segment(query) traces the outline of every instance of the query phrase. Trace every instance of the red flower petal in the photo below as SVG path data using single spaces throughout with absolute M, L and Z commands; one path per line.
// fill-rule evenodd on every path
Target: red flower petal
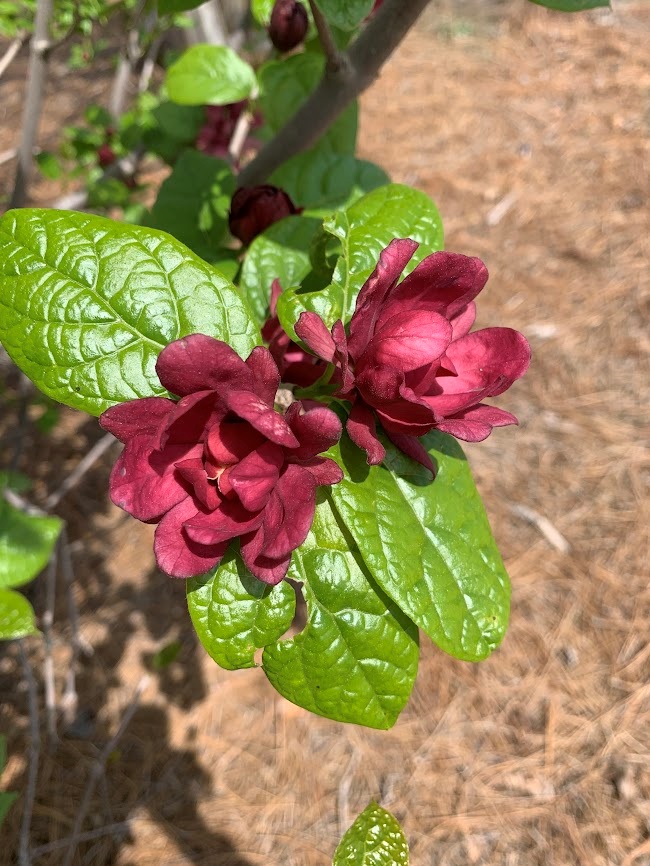
M 150 435 L 135 436 L 125 447 L 112 471 L 109 483 L 110 495 L 113 503 L 141 521 L 151 521 L 159 518 L 188 496 L 188 492 L 176 474 L 174 464 L 178 461 L 201 452 L 201 447 L 173 446 L 162 453 L 152 449 Z
M 355 310 L 350 323 L 348 346 L 350 355 L 356 360 L 360 357 L 372 336 L 385 299 L 394 288 L 401 274 L 419 246 L 418 242 L 408 239 L 395 239 L 381 252 L 377 266 L 362 288 L 358 296 Z
M 154 539 L 154 551 L 158 565 L 162 571 L 174 577 L 187 578 L 207 572 L 218 565 L 226 551 L 229 542 L 207 546 L 195 543 L 188 538 L 183 528 L 185 522 L 195 516 L 198 512 L 197 507 L 191 497 L 188 497 L 167 513 L 157 526 Z
M 399 450 L 423 466 L 430 471 L 434 478 L 436 474 L 436 468 L 429 454 L 417 437 L 400 433 L 397 433 L 386 430 L 387 436 Z
M 164 348 L 157 359 L 156 370 L 162 385 L 175 395 L 184 396 L 200 391 L 222 389 L 226 387 L 251 388 L 252 377 L 244 362 L 230 346 L 224 342 L 202 334 L 194 334 L 172 342 Z
M 452 328 L 448 320 L 436 313 L 428 311 L 406 311 L 397 313 L 376 332 L 360 359 L 361 365 L 367 360 L 377 367 L 387 366 L 405 373 L 429 365 L 434 365 L 447 349 L 451 340 Z
M 453 329 L 452 340 L 456 340 L 464 336 L 469 333 L 476 319 L 476 303 L 470 302 L 467 306 L 463 308 L 449 319 Z
M 224 395 L 228 408 L 237 415 L 247 421 L 257 430 L 270 440 L 278 444 L 291 448 L 299 446 L 298 440 L 291 431 L 284 418 L 257 395 L 251 391 L 232 391 Z
M 208 479 L 204 462 L 201 458 L 194 458 L 181 461 L 175 464 L 176 469 L 180 476 L 190 484 L 193 490 L 193 494 L 206 509 L 211 510 L 217 507 L 221 498 L 215 484 L 210 482 Z
M 214 545 L 242 535 L 256 528 L 262 523 L 263 513 L 253 514 L 246 510 L 241 503 L 236 500 L 221 500 L 218 508 L 208 513 L 199 512 L 185 521 L 184 532 L 189 539 L 203 545 Z
M 274 403 L 277 390 L 280 384 L 280 375 L 276 364 L 269 350 L 261 346 L 257 346 L 252 351 L 245 363 L 253 375 L 253 389 L 263 401 L 271 405 Z
M 180 444 L 185 443 L 194 444 L 205 441 L 209 430 L 227 411 L 217 394 L 213 391 L 200 391 L 183 397 L 178 403 L 172 405 L 172 409 L 160 424 L 154 440 L 157 448 L 162 449 L 169 444 Z
M 318 486 L 331 485 L 338 483 L 343 480 L 344 474 L 340 467 L 333 459 L 316 457 L 301 463 L 300 465 L 309 471 L 314 478 Z
M 295 549 L 301 545 L 306 538 L 314 518 L 316 499 L 315 495 L 316 481 L 309 471 L 297 465 L 292 464 L 288 466 L 280 478 L 271 495 L 268 503 L 263 513 L 264 517 L 263 522 L 264 538 L 263 555 L 272 559 L 279 559 L 290 554 Z
M 377 465 L 383 462 L 386 455 L 385 449 L 379 440 L 376 433 L 376 424 L 373 412 L 362 402 L 356 402 L 353 407 L 346 424 L 346 429 L 353 442 L 367 454 L 367 464 L 372 465 Z
M 382 326 L 401 310 L 431 310 L 450 318 L 460 311 L 477 296 L 488 280 L 488 270 L 480 259 L 447 252 L 436 252 L 423 260 L 391 293 L 378 318 L 378 326 Z
M 153 434 L 175 405 L 173 401 L 160 397 L 148 397 L 121 403 L 107 409 L 99 418 L 100 426 L 119 440 L 124 443 L 136 436 L 148 433 Z
M 254 576 L 268 585 L 275 585 L 281 582 L 286 576 L 291 560 L 291 553 L 278 559 L 273 559 L 263 555 L 262 550 L 264 542 L 264 532 L 262 527 L 255 532 L 243 537 L 241 541 L 240 550 L 245 565 Z
M 280 447 L 271 443 L 267 442 L 251 453 L 228 471 L 228 482 L 246 509 L 251 512 L 257 512 L 266 505 L 273 489 L 278 482 L 280 470 L 284 463 L 284 453 Z
M 285 417 L 288 424 L 299 443 L 299 447 L 288 452 L 286 456 L 292 462 L 297 462 L 314 457 L 322 452 L 327 450 L 339 440 L 342 432 L 342 425 L 337 415 L 331 410 L 324 406 L 316 406 L 305 411 L 301 402 L 297 401 L 289 406 Z
M 228 421 L 224 420 L 210 428 L 207 439 L 207 450 L 211 463 L 218 468 L 235 464 L 266 441 L 264 436 L 245 421 Z
M 303 312 L 294 327 L 296 333 L 314 354 L 329 363 L 333 363 L 336 352 L 336 345 L 332 336 L 320 316 L 313 312 Z
M 488 437 L 494 427 L 506 426 L 512 424 L 518 424 L 518 420 L 514 415 L 498 408 L 483 404 L 479 404 L 457 415 L 440 421 L 437 426 L 441 431 L 446 432 L 464 441 L 475 442 L 481 441 Z

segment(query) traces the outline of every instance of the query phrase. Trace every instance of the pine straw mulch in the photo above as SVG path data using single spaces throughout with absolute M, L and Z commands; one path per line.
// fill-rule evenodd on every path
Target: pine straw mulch
M 506 642 L 491 659 L 477 666 L 453 661 L 423 641 L 422 663 L 412 700 L 392 732 L 375 732 L 318 719 L 278 698 L 259 671 L 226 674 L 210 662 L 192 637 L 184 608 L 183 587 L 156 574 L 149 548 L 150 531 L 105 504 L 108 456 L 58 508 L 70 525 L 83 637 L 91 649 L 79 678 L 80 714 L 53 754 L 43 750 L 33 825 L 33 846 L 68 838 L 96 755 L 115 730 L 152 653 L 176 637 L 183 643 L 177 663 L 155 675 L 96 788 L 85 830 L 128 821 L 122 832 L 80 844 L 76 864 L 128 866 L 326 865 L 341 833 L 373 796 L 402 820 L 411 844 L 413 864 L 444 866 L 648 866 L 650 862 L 650 591 L 648 587 L 648 450 L 642 431 L 648 420 L 648 150 L 650 127 L 650 72 L 647 65 L 648 20 L 639 4 L 631 18 L 563 18 L 532 8 L 512 15 L 506 25 L 451 39 L 426 18 L 363 100 L 362 154 L 391 167 L 394 178 L 423 188 L 438 202 L 446 224 L 447 248 L 484 257 L 493 275 L 480 305 L 481 324 L 507 324 L 528 333 L 535 353 L 532 369 L 501 403 L 519 416 L 521 428 L 497 431 L 486 443 L 467 448 L 513 582 L 513 619 Z M 51 439 L 29 439 L 24 466 L 38 477 L 35 498 L 57 484 L 98 434 L 96 423 L 68 414 Z M 1 727 L 10 734 L 9 788 L 25 789 L 26 701 L 17 655 L 9 650 L 0 662 Z M 68 660 L 65 602 L 59 599 L 56 656 L 59 685 Z M 5 853 L 14 850 L 20 818 L 20 806 L 13 808 L 3 832 Z M 57 848 L 34 862 L 61 866 L 65 850 Z M 40 669 L 40 648 L 34 641 L 30 659 Z

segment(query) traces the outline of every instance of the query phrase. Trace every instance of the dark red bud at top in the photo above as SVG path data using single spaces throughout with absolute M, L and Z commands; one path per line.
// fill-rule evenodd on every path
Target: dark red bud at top
M 296 0 L 276 0 L 271 16 L 268 32 L 274 46 L 281 52 L 287 52 L 299 45 L 305 39 L 309 25 L 307 12 L 304 6 Z
M 289 196 L 281 188 L 266 184 L 253 187 L 240 187 L 235 193 L 232 199 L 229 217 L 229 225 L 231 233 L 247 245 L 267 228 L 274 223 L 290 215 L 301 213 L 302 209 L 296 208 Z
M 116 159 L 116 155 L 110 144 L 104 143 L 97 148 L 97 153 L 99 165 L 104 169 L 114 163 Z

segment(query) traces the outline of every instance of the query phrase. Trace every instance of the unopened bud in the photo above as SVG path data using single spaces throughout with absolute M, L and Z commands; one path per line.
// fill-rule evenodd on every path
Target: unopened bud
M 303 41 L 307 33 L 309 21 L 306 9 L 298 0 L 276 0 L 272 13 L 268 30 L 272 43 L 279 51 L 284 52 L 290 51 Z
M 229 225 L 231 233 L 247 245 L 267 228 L 274 223 L 290 215 L 300 213 L 301 209 L 296 208 L 289 196 L 282 190 L 277 187 L 267 184 L 253 187 L 242 187 L 237 190 L 232 198 L 229 219 Z

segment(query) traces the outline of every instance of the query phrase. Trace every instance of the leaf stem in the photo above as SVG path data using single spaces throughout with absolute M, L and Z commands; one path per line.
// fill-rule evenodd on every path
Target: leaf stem
M 337 74 L 341 69 L 347 65 L 349 70 L 348 56 L 344 53 L 339 51 L 328 23 L 315 0 L 309 0 L 309 4 L 322 48 L 326 57 L 327 63 L 327 72 L 331 74 Z

